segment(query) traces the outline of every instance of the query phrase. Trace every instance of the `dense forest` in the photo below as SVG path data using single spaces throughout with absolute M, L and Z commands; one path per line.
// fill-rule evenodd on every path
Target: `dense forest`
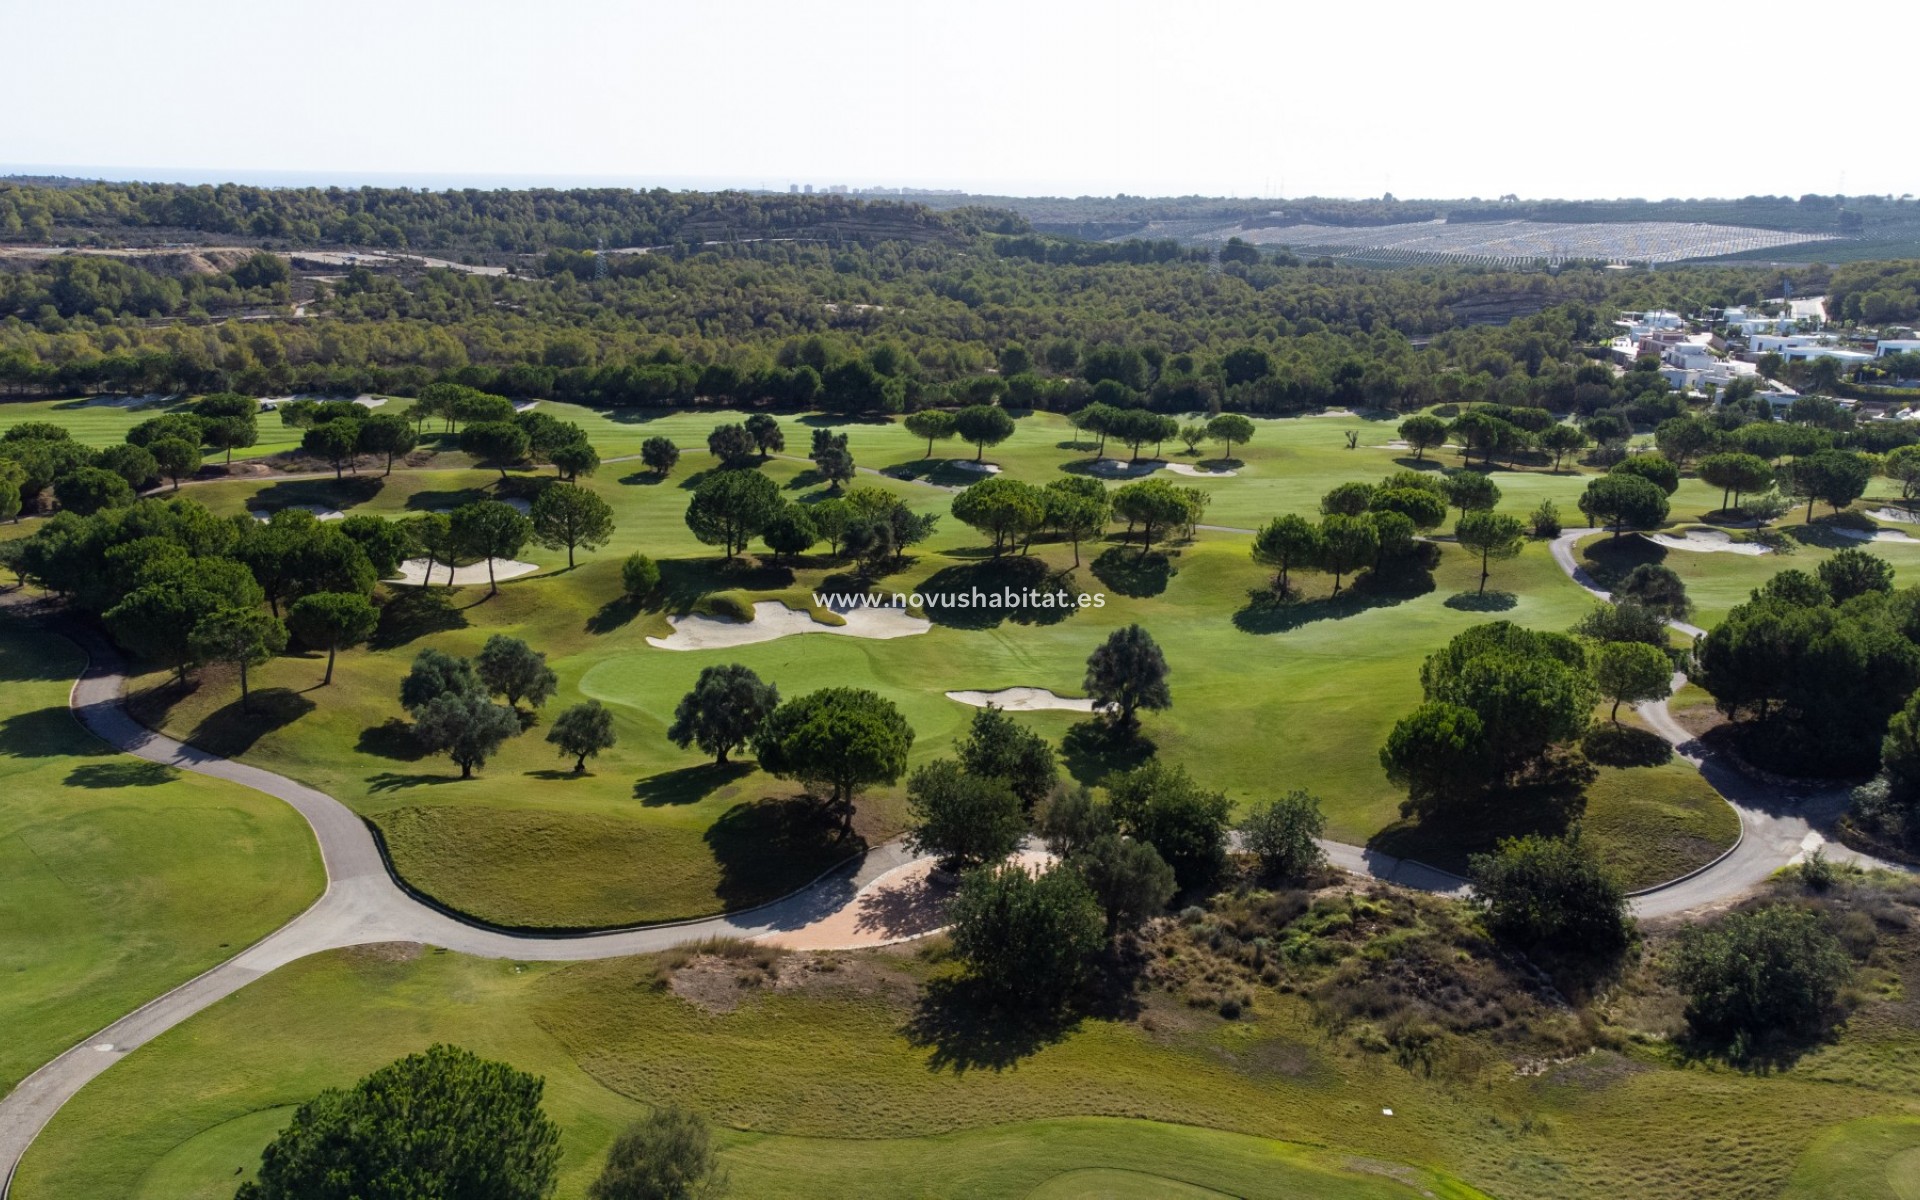
M 680 253 L 610 256 L 602 277 L 597 256 L 556 249 L 542 260 L 538 277 L 351 269 L 321 285 L 302 318 L 219 320 L 237 304 L 278 302 L 289 285 L 258 255 L 216 275 L 161 277 L 137 261 L 68 255 L 0 274 L 0 387 L 39 394 L 94 389 L 140 391 L 408 390 L 445 376 L 510 395 L 540 394 L 606 404 L 680 404 L 699 399 L 901 405 L 942 387 L 1017 386 L 1025 403 L 1070 407 L 1106 378 L 1165 407 L 1227 406 L 1274 413 L 1328 404 L 1494 399 L 1509 403 L 1566 402 L 1616 307 L 1751 302 L 1780 283 L 1778 272 L 1727 270 L 1514 274 L 1438 269 L 1393 272 L 1156 257 L 1084 265 L 1035 260 L 1018 250 L 1027 237 L 980 234 L 968 243 L 738 244 Z M 1802 290 L 1825 279 L 1803 271 Z
M 939 215 L 919 205 L 872 203 L 833 194 L 800 196 L 598 189 L 468 190 L 431 192 L 400 188 L 267 188 L 234 184 L 192 186 L 169 184 L 79 182 L 57 187 L 0 183 L 0 241 L 75 241 L 86 245 L 150 244 L 171 235 L 204 235 L 289 247 L 348 246 L 453 255 L 530 254 L 556 247 L 643 247 L 685 242 L 788 238 L 844 239 L 861 236 L 921 240 L 956 238 L 970 231 L 986 216 L 1008 233 L 1022 227 L 1010 214 L 979 214 L 966 209 Z
M 1831 290 L 1845 314 L 1895 319 L 1920 310 L 1920 273 L 1896 263 L 1827 268 L 1689 267 L 1652 272 L 1572 268 L 1549 274 L 1438 266 L 1377 272 L 1230 245 L 1218 254 L 1165 241 L 1088 242 L 1038 233 L 1013 213 L 805 196 L 603 191 L 438 193 L 80 184 L 63 187 L 0 186 L 0 224 L 116 231 L 192 228 L 209 237 L 245 230 L 257 246 L 349 240 L 444 251 L 488 241 L 520 250 L 513 273 L 485 275 L 392 262 L 303 276 L 267 250 L 162 247 L 136 254 L 0 258 L 0 388 L 19 396 L 83 392 L 409 392 L 441 379 L 504 394 L 616 405 L 765 402 L 895 411 L 918 404 L 1004 395 L 1012 404 L 1068 410 L 1093 402 L 1283 414 L 1332 404 L 1407 407 L 1442 401 L 1594 408 L 1629 399 L 1596 358 L 1619 308 L 1689 309 Z M 601 243 L 659 243 L 650 253 L 599 253 Z

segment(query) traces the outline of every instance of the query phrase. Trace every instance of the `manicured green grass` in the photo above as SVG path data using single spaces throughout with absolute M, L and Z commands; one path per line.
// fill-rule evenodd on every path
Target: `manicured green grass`
M 325 884 L 311 833 L 293 809 L 245 788 L 117 755 L 78 726 L 67 709 L 67 691 L 85 660 L 71 643 L 9 618 L 0 618 L 0 900 L 0 1030 L 0 1092 L 90 1033 L 259 939 L 312 903 Z
M 789 785 L 749 771 L 717 773 L 664 739 L 674 706 L 704 665 L 741 661 L 792 695 L 829 685 L 872 687 L 899 705 L 917 730 L 914 763 L 947 754 L 973 713 L 942 693 L 1023 685 L 1082 695 L 1086 657 L 1113 628 L 1138 621 L 1161 643 L 1173 668 L 1174 709 L 1147 717 L 1145 745 L 1114 748 L 1072 713 L 1033 713 L 1018 718 L 1063 746 L 1069 773 L 1092 785 L 1153 747 L 1243 803 L 1298 785 L 1320 794 L 1335 836 L 1362 842 L 1394 820 L 1400 795 L 1386 782 L 1376 754 L 1395 720 L 1418 703 L 1418 663 L 1459 631 L 1492 618 L 1565 629 L 1592 605 L 1537 544 L 1495 570 L 1485 598 L 1469 557 L 1443 541 L 1433 576 L 1396 589 L 1359 588 L 1333 601 L 1326 576 L 1300 576 L 1297 602 L 1271 604 L 1268 572 L 1250 560 L 1246 535 L 1209 530 L 1162 562 L 1116 541 L 1085 547 L 1071 588 L 1103 593 L 1107 604 L 1046 623 L 942 618 L 928 635 L 883 642 L 837 637 L 790 638 L 726 651 L 664 652 L 644 643 L 714 591 L 807 606 L 811 591 L 854 583 L 821 557 L 790 566 L 724 564 L 684 526 L 688 490 L 709 467 L 703 432 L 730 414 L 706 412 L 600 422 L 680 440 L 688 457 L 665 481 L 633 464 L 608 464 L 588 484 L 615 509 L 614 543 L 565 573 L 563 553 L 531 547 L 521 554 L 545 572 L 508 583 L 490 600 L 481 588 L 400 590 L 374 648 L 346 654 L 332 688 L 316 691 L 318 663 L 282 658 L 255 672 L 267 719 L 238 721 L 231 681 L 211 671 L 192 695 L 157 693 L 144 709 L 174 732 L 295 776 L 335 794 L 380 824 L 402 873 L 445 903 L 508 925 L 579 927 L 689 916 L 771 897 L 859 847 L 802 829 Z M 395 696 L 408 662 L 425 644 L 470 654 L 494 631 L 520 636 L 547 653 L 562 682 L 548 713 L 587 695 L 613 707 L 620 744 L 579 778 L 563 772 L 536 725 L 469 782 L 412 750 Z M 1342 427 L 1362 426 L 1362 447 L 1383 443 L 1392 432 L 1355 417 L 1263 421 L 1240 478 L 1207 482 L 1219 505 L 1232 487 L 1247 514 L 1306 509 L 1341 478 L 1378 478 L 1399 451 L 1343 448 Z M 224 514 L 305 502 L 397 517 L 502 492 L 498 472 L 452 469 L 265 484 L 235 480 L 195 488 L 196 498 Z M 943 520 L 925 550 L 876 585 L 887 592 L 1005 582 L 981 559 L 980 536 L 946 515 L 951 493 L 908 482 L 862 476 Z M 1042 481 L 1087 458 L 1062 417 L 1033 413 L 992 456 L 1016 476 Z M 887 422 L 838 422 L 863 461 L 912 468 L 924 447 Z M 618 561 L 637 548 L 663 562 L 666 594 L 647 609 L 619 599 Z M 870 841 L 902 827 L 901 791 L 895 787 L 871 793 L 857 828 Z M 776 458 L 761 468 L 797 500 L 826 494 L 806 464 Z M 1054 571 L 1071 567 L 1071 548 L 1042 542 L 1031 553 Z M 1582 476 L 1510 472 L 1511 479 L 1576 489 Z M 804 452 L 810 422 L 787 420 L 788 449 Z M 1688 859 L 1693 850 L 1647 849 L 1646 863 Z
M 123 442 L 127 431 L 143 421 L 170 411 L 187 411 L 185 399 L 172 403 L 156 402 L 136 408 L 92 402 L 87 398 L 33 401 L 11 401 L 0 403 L 0 432 L 25 421 L 52 422 L 68 429 L 75 440 L 95 448 Z M 257 419 L 258 441 L 255 446 L 233 452 L 235 460 L 262 457 L 298 446 L 303 431 L 284 426 L 275 414 L 261 413 Z M 208 463 L 221 461 L 225 456 L 206 451 Z
M 451 1041 L 546 1077 L 546 1107 L 563 1128 L 563 1197 L 579 1197 L 618 1128 L 654 1103 L 680 1102 L 723 1126 L 723 1158 L 741 1195 L 1010 1196 L 1104 1182 L 1085 1169 L 1139 1171 L 1233 1195 L 1394 1196 L 1402 1183 L 1445 1197 L 1766 1196 L 1777 1194 L 1809 1147 L 1825 1152 L 1837 1123 L 1920 1114 L 1913 1075 L 1897 1068 L 1911 1050 L 1910 1020 L 1868 1016 L 1839 1045 L 1818 1047 L 1789 1071 L 1747 1074 L 1683 1061 L 1654 1045 L 1622 1054 L 1603 1050 L 1523 1076 L 1488 1042 L 1426 1077 L 1317 1024 L 1303 999 L 1262 988 L 1249 1015 L 1233 1023 L 1153 995 L 1141 1020 L 1092 1019 L 1037 1043 L 1004 1038 L 917 1006 L 916 985 L 941 969 L 899 954 L 830 955 L 831 968 L 780 972 L 784 985 L 738 988 L 721 972 L 733 1009 L 713 1012 L 659 986 L 655 960 L 628 959 L 561 967 L 480 960 L 409 947 L 373 947 L 314 956 L 283 968 L 130 1055 L 66 1106 L 28 1154 L 15 1187 L 20 1200 L 212 1195 L 231 1189 L 294 1104 L 435 1041 Z M 1879 1146 L 1852 1137 L 1848 1154 L 1866 1165 Z
M 1828 1197 L 1845 1197 L 1849 1200 L 1915 1200 L 1920 1197 L 1920 1119 L 1910 1118 L 1867 1119 L 1842 1125 L 1823 1134 L 1808 1150 L 1781 1195 L 1783 1200 L 1823 1200 Z

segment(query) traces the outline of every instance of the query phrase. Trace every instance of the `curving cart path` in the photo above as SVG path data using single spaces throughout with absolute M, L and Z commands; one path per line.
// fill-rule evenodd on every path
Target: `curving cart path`
M 0 1162 L 7 1185 L 31 1141 L 66 1101 L 125 1054 L 280 966 L 316 952 L 378 942 L 412 941 L 479 956 L 527 961 L 570 961 L 640 954 L 717 937 L 817 942 L 802 931 L 847 927 L 847 911 L 868 886 L 918 858 L 900 839 L 876 847 L 785 898 L 753 909 L 703 919 L 587 935 L 545 935 L 507 932 L 463 921 L 418 899 L 396 883 L 365 821 L 326 793 L 255 766 L 206 753 L 139 724 L 124 707 L 124 661 L 100 635 L 78 627 L 64 630 L 88 654 L 90 664 L 71 689 L 70 709 L 85 728 L 126 754 L 245 785 L 288 803 L 308 821 L 320 848 L 327 877 L 326 891 L 307 911 L 248 949 L 141 1007 L 43 1066 L 0 1101 Z M 1704 869 L 1635 896 L 1632 907 L 1641 918 L 1663 917 L 1730 901 L 1827 842 L 1821 833 L 1846 805 L 1844 790 L 1801 791 L 1751 780 L 1712 755 L 1671 717 L 1663 702 L 1639 707 L 1644 718 L 1719 791 L 1740 817 L 1742 836 L 1734 848 Z M 1359 876 L 1446 894 L 1465 894 L 1466 880 L 1428 865 L 1353 845 L 1322 841 L 1332 864 Z M 1575 543 L 1598 529 L 1565 531 L 1551 546 L 1553 557 L 1573 581 L 1603 600 L 1608 596 L 1576 562 Z M 1838 861 L 1906 870 L 1835 845 L 1829 853 Z M 896 939 L 862 934 L 860 945 Z M 1675 623 L 1684 632 L 1699 635 L 1696 627 Z

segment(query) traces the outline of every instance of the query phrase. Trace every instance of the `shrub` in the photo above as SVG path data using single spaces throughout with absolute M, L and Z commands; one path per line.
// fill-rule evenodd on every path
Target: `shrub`
M 1683 932 L 1671 967 L 1676 983 L 1687 996 L 1686 1019 L 1695 1036 L 1723 1048 L 1735 1059 L 1745 1059 L 1776 1038 L 1801 1036 L 1817 1030 L 1850 972 L 1850 962 L 1840 944 L 1817 913 L 1778 904 L 1731 915 L 1713 926 L 1689 928 Z
M 636 552 L 628 557 L 622 564 L 622 583 L 624 592 L 629 597 L 637 600 L 652 595 L 660 584 L 661 574 L 658 564 L 645 554 Z
M 1502 841 L 1493 855 L 1473 855 L 1470 866 L 1477 902 L 1485 909 L 1489 928 L 1499 937 L 1525 949 L 1541 949 L 1560 956 L 1606 960 L 1616 957 L 1631 942 L 1633 926 L 1623 888 L 1579 837 L 1577 831 L 1566 839 L 1534 835 Z
M 1303 879 L 1323 862 L 1324 855 L 1316 840 L 1325 828 L 1318 797 L 1302 789 L 1295 789 L 1276 799 L 1255 805 L 1250 809 L 1239 827 L 1243 846 L 1258 859 L 1262 874 L 1270 879 L 1292 881 Z

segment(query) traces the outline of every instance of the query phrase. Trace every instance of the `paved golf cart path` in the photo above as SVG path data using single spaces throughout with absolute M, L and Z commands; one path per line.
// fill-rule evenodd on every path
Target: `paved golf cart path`
M 847 927 L 846 915 L 868 885 L 918 859 L 902 840 L 884 843 L 785 898 L 754 909 L 686 922 L 588 935 L 521 934 L 485 928 L 449 915 L 410 894 L 393 878 L 365 821 L 329 795 L 259 767 L 209 754 L 139 724 L 124 707 L 125 673 L 121 655 L 98 634 L 75 625 L 64 630 L 88 655 L 89 665 L 71 689 L 70 708 L 84 727 L 118 750 L 142 759 L 239 783 L 286 802 L 302 814 L 315 834 L 326 870 L 327 890 L 307 911 L 245 951 L 141 1007 L 48 1063 L 0 1100 L 0 1163 L 7 1184 L 31 1141 L 64 1103 L 120 1057 L 283 964 L 322 951 L 379 942 L 417 942 L 479 956 L 527 961 L 574 961 L 645 953 L 717 937 L 758 938 L 819 944 L 804 932 Z M 1699 769 L 1741 817 L 1742 837 L 1732 850 L 1702 870 L 1634 897 L 1633 908 L 1640 917 L 1667 916 L 1734 899 L 1824 842 L 1820 832 L 1845 806 L 1844 790 L 1798 792 L 1749 779 L 1714 757 L 1673 720 L 1662 701 L 1638 709 L 1651 726 Z M 1463 894 L 1467 882 L 1438 868 L 1330 840 L 1322 843 L 1332 864 L 1358 875 L 1436 892 Z M 1555 560 L 1576 583 L 1604 599 L 1606 595 L 1574 560 L 1575 542 L 1596 530 L 1578 529 L 1564 532 L 1551 546 Z M 1836 845 L 1829 851 L 1836 860 L 1888 866 Z M 857 939 L 862 945 L 897 940 L 885 930 L 864 930 Z

